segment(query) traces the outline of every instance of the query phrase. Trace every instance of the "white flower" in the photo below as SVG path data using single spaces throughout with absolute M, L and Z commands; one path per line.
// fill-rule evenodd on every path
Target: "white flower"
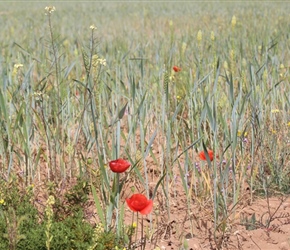
M 106 66 L 106 59 L 99 58 L 101 59 L 98 59 L 99 64 L 103 66 Z
M 91 24 L 90 29 L 95 30 L 98 28 L 94 25 L 92 25 Z
M 45 8 L 46 14 L 50 14 L 54 11 L 56 10 L 55 6 L 46 6 Z

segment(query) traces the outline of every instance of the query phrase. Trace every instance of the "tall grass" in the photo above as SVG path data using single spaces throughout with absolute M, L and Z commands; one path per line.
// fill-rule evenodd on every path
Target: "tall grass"
M 12 173 L 21 174 L 27 183 L 51 180 L 59 181 L 73 177 L 91 175 L 99 180 L 100 191 L 93 190 L 101 222 L 112 225 L 113 209 L 111 185 L 114 177 L 106 166 L 109 160 L 121 157 L 127 158 L 136 166 L 132 172 L 146 194 L 152 195 L 152 182 L 159 187 L 169 221 L 172 203 L 176 198 L 174 180 L 181 177 L 189 214 L 193 197 L 201 203 L 211 201 L 215 229 L 220 230 L 232 214 L 248 184 L 253 195 L 254 191 L 268 195 L 273 190 L 289 193 L 289 89 L 289 5 L 223 3 L 219 4 L 133 3 L 99 3 L 95 6 L 81 1 L 77 3 L 59 4 L 51 15 L 44 16 L 44 7 L 39 3 L 28 9 L 19 2 L 12 7 L 3 6 L 0 21 L 6 24 L 2 32 L 8 34 L 0 39 L 2 50 L 0 58 L 1 70 L 0 105 L 0 144 L 1 176 L 7 180 Z M 216 156 L 213 161 L 200 162 L 197 152 L 213 149 Z M 106 65 L 95 63 L 96 57 L 106 59 Z M 175 64 L 183 70 L 177 73 L 171 69 Z M 150 176 L 150 169 L 155 169 L 157 174 Z M 98 29 L 88 29 L 93 23 Z M 125 207 L 117 208 L 117 214 Z

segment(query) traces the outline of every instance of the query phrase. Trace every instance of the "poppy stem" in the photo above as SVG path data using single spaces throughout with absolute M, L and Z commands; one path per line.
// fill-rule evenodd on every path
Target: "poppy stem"
M 116 174 L 115 183 L 116 189 L 115 198 L 116 214 L 117 230 L 117 234 L 118 238 L 120 236 L 121 226 L 119 224 L 119 203 L 120 191 L 119 178 L 120 180 L 119 173 Z
M 144 240 L 143 242 L 143 217 L 142 215 L 141 222 L 141 249 L 145 250 L 146 241 Z M 144 246 L 143 244 L 144 242 Z
M 120 195 L 120 190 L 119 179 L 120 181 L 119 173 L 117 173 L 116 176 L 116 181 L 117 195 Z
M 138 224 L 139 220 L 139 214 L 137 211 L 137 223 L 135 237 L 135 242 L 137 242 L 138 226 L 139 222 Z
M 133 226 L 134 222 L 134 211 L 133 213 L 132 220 L 130 233 L 129 236 L 129 244 L 128 242 L 129 249 L 131 249 L 132 239 L 134 231 L 133 232 L 134 228 Z M 136 232 L 137 230 L 137 226 L 136 227 Z M 135 224 L 137 225 L 137 223 Z

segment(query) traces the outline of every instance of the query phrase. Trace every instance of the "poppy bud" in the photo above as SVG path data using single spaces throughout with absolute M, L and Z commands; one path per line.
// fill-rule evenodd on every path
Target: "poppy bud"
M 181 70 L 181 68 L 177 66 L 173 66 L 173 70 L 176 72 L 180 72 Z

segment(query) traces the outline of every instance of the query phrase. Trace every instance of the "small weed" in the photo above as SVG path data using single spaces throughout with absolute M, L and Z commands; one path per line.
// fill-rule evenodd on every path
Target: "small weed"
M 255 212 L 252 216 L 248 217 L 242 217 L 241 220 L 241 224 L 245 226 L 246 230 L 256 230 L 258 226 L 257 227 L 257 222 Z
M 53 202 L 54 199 L 52 195 L 47 205 L 46 214 L 44 219 L 33 204 L 33 195 L 32 188 L 21 190 L 18 179 L 15 176 L 10 182 L 1 181 L 0 189 L 2 202 L 0 213 L 0 250 L 15 249 L 23 250 L 44 249 L 56 250 L 67 249 L 86 249 L 92 244 L 94 230 L 93 226 L 84 220 L 83 210 L 77 199 L 70 200 L 71 204 L 65 209 L 56 209 L 59 213 L 56 219 L 54 211 L 56 203 Z M 78 190 L 79 186 L 77 184 L 74 190 Z M 70 195 L 70 191 L 64 195 Z M 70 207 L 74 209 L 71 213 Z M 83 184 L 80 186 L 85 188 Z

